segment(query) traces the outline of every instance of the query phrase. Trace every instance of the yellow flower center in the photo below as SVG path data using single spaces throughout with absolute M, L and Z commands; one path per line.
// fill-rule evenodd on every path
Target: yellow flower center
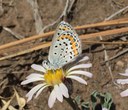
M 58 69 L 56 70 L 49 70 L 45 73 L 44 78 L 47 84 L 51 86 L 53 86 L 62 82 L 64 78 L 63 70 L 62 69 Z

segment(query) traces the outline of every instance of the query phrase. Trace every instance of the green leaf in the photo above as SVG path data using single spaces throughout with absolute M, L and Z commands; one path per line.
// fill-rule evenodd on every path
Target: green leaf
M 76 98 L 75 96 L 75 100 L 78 105 L 80 105 L 81 101 L 81 96 L 77 96 Z
M 82 102 L 81 104 L 82 110 L 90 110 L 90 107 L 89 102 Z

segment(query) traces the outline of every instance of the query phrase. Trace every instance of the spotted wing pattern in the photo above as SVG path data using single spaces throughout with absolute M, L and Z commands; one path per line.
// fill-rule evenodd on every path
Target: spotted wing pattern
M 72 61 L 80 54 L 82 50 L 81 47 L 81 43 L 79 38 L 77 34 L 73 28 L 72 29 L 71 25 L 63 21 L 58 25 L 58 26 L 54 36 L 53 39 L 50 49 L 48 59 L 50 63 L 51 66 L 52 64 L 53 69 L 59 68 Z

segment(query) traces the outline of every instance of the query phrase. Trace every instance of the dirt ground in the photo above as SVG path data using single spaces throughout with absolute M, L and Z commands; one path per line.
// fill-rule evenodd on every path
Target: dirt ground
M 107 92 L 111 93 L 114 101 L 115 106 L 115 110 L 128 110 L 128 98 L 121 98 L 120 93 L 121 91 L 126 89 L 128 87 L 124 86 L 120 89 L 112 82 L 110 74 L 107 66 L 103 65 L 104 57 L 104 50 L 102 46 L 94 44 L 86 45 L 88 44 L 83 44 L 83 52 L 90 57 L 90 62 L 94 65 L 89 71 L 93 74 L 93 78 L 87 80 L 88 84 L 87 86 L 81 84 L 77 82 L 73 81 L 73 85 L 74 87 L 72 97 L 78 96 L 78 95 L 82 97 L 85 101 L 89 99 L 90 94 L 95 90 L 103 93 Z M 13 94 L 13 90 L 12 87 L 15 87 L 18 92 L 20 96 L 25 97 L 25 94 L 34 86 L 33 84 L 28 87 L 21 87 L 20 82 L 24 80 L 26 76 L 27 76 L 34 71 L 30 67 L 32 63 L 41 64 L 42 61 L 47 58 L 49 48 L 45 49 L 39 50 L 34 52 L 6 60 L 0 61 L 0 96 L 7 98 Z M 31 7 L 27 0 L 3 0 L 2 3 L 3 9 L 0 13 L 0 45 L 17 40 L 13 35 L 2 29 L 2 27 L 7 27 L 12 30 L 23 36 L 27 36 L 36 35 L 35 24 Z M 71 15 L 67 16 L 66 19 L 72 26 L 76 26 L 85 24 L 89 24 L 99 22 L 104 20 L 111 15 L 121 9 L 128 5 L 128 0 L 76 0 L 76 3 L 72 11 Z M 55 21 L 61 14 L 65 6 L 66 0 L 38 0 L 39 9 L 42 21 L 44 26 L 45 26 Z M 27 104 L 25 109 L 32 110 L 50 110 L 48 106 L 47 102 L 48 100 L 49 94 L 46 88 L 37 99 L 34 99 Z M 117 73 L 124 72 L 126 67 L 128 63 L 128 52 L 111 61 L 110 62 L 111 69 L 115 80 L 121 76 Z M 107 53 L 110 58 L 128 47 L 125 45 L 106 45 Z M 51 110 L 70 110 L 72 109 L 65 100 L 63 103 L 56 101 L 55 105 Z M 109 36 L 104 39 L 120 40 L 123 35 L 127 37 L 128 33 L 125 34 Z M 124 13 L 120 14 L 113 19 L 118 18 L 128 17 L 128 10 Z M 56 27 L 56 25 L 51 27 L 46 31 L 54 30 Z M 93 31 L 97 32 L 105 28 L 97 28 Z M 82 31 L 77 33 L 82 34 Z M 47 38 L 46 40 L 52 40 Z M 3 53 L 1 56 L 7 53 Z

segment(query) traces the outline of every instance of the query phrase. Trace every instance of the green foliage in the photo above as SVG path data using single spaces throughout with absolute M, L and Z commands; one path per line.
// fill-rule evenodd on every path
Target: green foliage
M 90 98 L 90 103 L 89 101 L 85 102 L 86 101 L 82 100 L 80 96 L 77 96 L 75 99 L 76 102 L 79 106 L 80 104 L 81 109 L 84 110 L 96 110 L 96 107 L 99 103 L 101 106 L 101 108 L 105 108 L 109 110 L 110 110 L 111 107 L 113 102 L 112 95 L 110 93 L 106 92 L 107 93 L 102 93 L 95 91 L 93 93 L 92 91 Z
M 91 96 L 92 106 L 93 110 L 95 110 L 95 109 L 97 102 L 98 98 L 100 101 L 100 105 L 101 103 L 102 108 L 108 108 L 106 109 L 110 110 L 110 108 L 113 102 L 111 94 L 107 92 L 103 94 L 99 92 L 95 91 L 91 94 Z

